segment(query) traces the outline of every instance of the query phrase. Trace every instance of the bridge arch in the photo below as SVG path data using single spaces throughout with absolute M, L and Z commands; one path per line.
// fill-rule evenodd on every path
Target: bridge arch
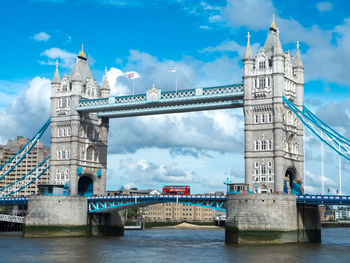
M 94 190 L 94 181 L 89 175 L 85 174 L 80 177 L 78 181 L 78 187 L 77 192 L 78 190 L 78 195 L 83 196 L 93 196 Z

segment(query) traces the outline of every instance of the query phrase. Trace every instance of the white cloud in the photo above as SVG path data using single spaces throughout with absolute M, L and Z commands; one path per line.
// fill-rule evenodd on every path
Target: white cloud
M 223 15 L 231 26 L 236 27 L 245 26 L 251 29 L 256 30 L 266 28 L 266 25 L 268 25 L 272 18 L 272 14 L 277 13 L 272 3 L 272 1 L 268 0 L 263 1 L 257 0 L 227 0 L 227 4 L 223 11 Z
M 41 61 L 40 63 L 45 64 L 51 65 L 55 65 L 55 60 L 58 59 L 60 60 L 60 66 L 62 66 L 66 68 L 71 68 L 73 65 L 75 61 L 77 55 L 61 49 L 59 48 L 54 47 L 46 50 L 41 54 L 41 56 L 45 56 L 49 58 L 50 59 L 46 62 Z
M 245 55 L 244 54 L 246 46 L 243 46 L 234 41 L 229 41 L 227 40 L 220 43 L 220 44 L 214 47 L 208 47 L 203 49 L 198 52 L 202 53 L 225 52 L 237 52 L 240 59 L 241 58 Z M 260 49 L 260 45 L 259 43 L 255 43 L 250 47 L 252 47 L 253 53 L 258 53 L 256 52 Z
M 27 88 L 24 92 L 24 99 L 30 113 L 38 115 L 41 114 L 45 114 L 49 117 L 50 107 L 50 106 L 51 83 L 49 79 L 46 78 L 36 77 L 29 82 L 29 88 Z
M 198 27 L 204 30 L 211 30 L 212 28 L 207 25 L 201 25 Z
M 331 4 L 333 3 L 327 2 L 320 2 L 316 4 L 317 9 L 322 12 L 328 11 L 332 10 L 333 5 Z
M 49 40 L 50 36 L 51 35 L 49 35 L 45 32 L 42 32 L 38 33 L 32 36 L 33 39 L 37 41 L 40 41 L 41 43 L 41 41 L 45 42 Z
M 193 172 L 191 172 L 181 169 L 178 165 L 174 164 L 167 165 L 161 164 L 157 164 L 144 160 L 140 160 L 136 161 L 130 158 L 120 160 L 120 168 L 126 172 L 128 177 L 132 180 L 136 181 L 140 184 L 151 186 L 156 182 L 169 183 L 195 183 L 200 181 L 198 176 Z
M 311 181 L 311 185 L 315 187 L 316 186 L 322 186 L 322 177 L 323 176 L 319 175 L 318 176 L 307 170 L 305 171 L 307 182 L 308 186 L 309 185 Z M 323 179 L 324 184 L 325 188 L 326 190 L 327 188 L 328 187 L 337 186 L 337 183 L 331 179 L 325 176 Z
M 4 143 L 9 139 L 19 135 L 30 137 L 32 137 L 35 133 L 44 123 L 50 117 L 50 81 L 49 79 L 36 76 L 28 83 L 28 87 L 9 103 L 6 108 L 5 108 L 0 111 L 0 142 Z M 48 138 L 48 131 L 45 137 Z M 46 143 L 48 143 L 47 139 Z

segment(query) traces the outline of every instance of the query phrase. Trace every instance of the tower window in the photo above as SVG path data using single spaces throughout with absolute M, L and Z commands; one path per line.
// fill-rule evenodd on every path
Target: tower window
M 255 115 L 255 123 L 259 123 L 259 115 Z
M 271 80 L 269 76 L 268 79 L 268 85 L 266 86 L 270 87 L 271 85 Z
M 265 114 L 262 114 L 261 117 L 261 122 L 264 123 L 265 123 Z
M 259 77 L 259 87 L 261 88 L 265 88 L 266 84 L 266 82 L 265 77 L 261 77 L 260 79 Z
M 265 69 L 266 67 L 265 61 L 260 61 L 259 64 L 259 69 Z
M 260 146 L 261 142 L 259 141 L 255 141 L 255 150 L 258 151 L 260 150 Z
M 267 150 L 267 141 L 262 141 L 261 150 L 264 150 L 262 151 Z
M 269 113 L 268 116 L 268 122 L 272 122 L 272 113 Z

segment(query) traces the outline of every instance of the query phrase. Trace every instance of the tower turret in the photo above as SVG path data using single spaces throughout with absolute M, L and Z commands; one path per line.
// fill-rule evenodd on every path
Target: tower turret
M 104 98 L 109 97 L 110 93 L 110 88 L 107 75 L 107 66 L 105 69 L 105 76 L 104 74 L 101 90 L 101 98 Z
M 295 77 L 301 82 L 303 83 L 304 81 L 304 69 L 300 54 L 299 47 L 299 42 L 298 40 L 296 45 L 297 49 L 293 65 L 293 69 Z
M 59 84 L 60 82 L 60 78 L 58 68 L 58 62 L 56 59 L 56 68 L 53 79 L 51 83 L 54 84 Z

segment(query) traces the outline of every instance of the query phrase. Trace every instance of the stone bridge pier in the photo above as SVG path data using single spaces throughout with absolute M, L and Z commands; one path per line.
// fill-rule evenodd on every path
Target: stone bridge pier
M 28 210 L 24 221 L 23 234 L 24 237 L 38 237 L 77 236 L 119 236 L 124 234 L 124 223 L 120 214 L 116 211 L 106 213 L 88 214 L 88 205 L 86 197 L 78 196 L 31 196 L 28 201 Z
M 225 230 L 225 239 L 226 243 L 240 244 L 255 243 L 284 243 L 307 242 L 321 242 L 321 229 L 318 205 L 314 205 L 296 204 L 296 195 L 286 194 L 230 194 L 226 203 L 227 215 Z

